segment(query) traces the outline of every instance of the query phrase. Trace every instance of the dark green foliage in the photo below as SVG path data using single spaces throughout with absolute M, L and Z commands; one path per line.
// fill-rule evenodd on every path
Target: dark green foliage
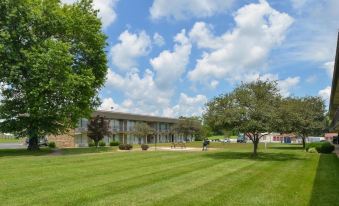
M 106 146 L 106 143 L 103 141 L 99 141 L 99 146 L 102 147 Z
M 111 143 L 110 141 L 110 146 L 118 146 L 119 144 L 120 143 L 116 141 L 112 141 Z
M 120 144 L 119 147 L 120 150 L 130 150 L 134 147 L 130 144 Z
M 56 148 L 56 146 L 55 142 L 49 142 L 48 145 L 49 148 Z
M 333 152 L 335 148 L 331 143 L 327 142 L 312 142 L 314 143 L 310 143 L 306 144 L 306 150 L 307 152 L 310 148 L 314 148 L 316 149 L 318 153 L 322 153 L 329 154 Z
M 204 116 L 204 122 L 214 130 L 225 130 L 232 131 L 232 130 L 243 133 L 253 142 L 254 146 L 253 154 L 256 155 L 259 141 L 263 134 L 263 133 L 275 131 L 279 129 L 278 110 L 281 98 L 276 82 L 258 80 L 250 83 L 243 83 L 237 87 L 232 92 L 221 95 L 213 99 L 207 103 L 207 107 Z
M 96 116 L 95 118 L 91 119 L 90 120 L 87 126 L 88 126 L 88 129 L 87 136 L 94 141 L 95 145 L 98 146 L 99 141 L 103 139 L 105 135 L 106 136 L 109 136 L 111 133 L 109 129 L 109 120 L 105 120 L 105 118 L 104 117 Z
M 74 128 L 81 117 L 88 117 L 91 113 L 100 103 L 96 93 L 103 86 L 107 70 L 105 49 L 106 43 L 106 38 L 101 29 L 101 22 L 97 15 L 97 11 L 92 8 L 91 0 L 83 0 L 71 5 L 65 5 L 56 0 L 0 0 L 0 81 L 2 85 L 0 91 L 2 98 L 0 106 L 0 131 L 12 133 L 20 137 L 28 136 L 31 140 L 28 148 L 33 150 L 38 149 L 37 139 L 46 135 L 65 133 L 68 128 Z
M 141 146 L 142 150 L 148 150 L 149 148 L 149 146 L 145 144 L 142 144 Z
M 325 113 L 325 108 L 324 101 L 319 97 L 303 97 L 301 98 L 291 97 L 282 100 L 279 112 L 280 112 L 280 117 L 277 119 L 280 119 L 280 128 L 279 132 L 295 133 L 302 138 L 303 142 L 303 146 L 305 149 L 305 138 L 311 135 L 317 136 L 322 134 L 322 132 L 325 128 L 325 120 L 326 122 Z
M 92 141 L 91 140 L 88 144 L 89 147 L 93 147 L 97 145 Z

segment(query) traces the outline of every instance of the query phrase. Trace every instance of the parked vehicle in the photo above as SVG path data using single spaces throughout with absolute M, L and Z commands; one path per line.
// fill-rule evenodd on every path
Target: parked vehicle
M 221 142 L 226 143 L 230 143 L 231 142 L 229 138 L 226 138 Z
M 247 141 L 244 134 L 239 134 L 238 138 L 237 139 L 237 143 L 246 143 Z

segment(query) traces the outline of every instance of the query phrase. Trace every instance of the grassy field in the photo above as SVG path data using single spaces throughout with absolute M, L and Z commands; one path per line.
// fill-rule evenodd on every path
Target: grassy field
M 210 146 L 218 148 L 207 152 L 171 152 L 137 151 L 117 152 L 115 148 L 103 148 L 96 152 L 95 148 L 61 150 L 59 155 L 53 155 L 52 151 L 47 149 L 37 153 L 30 153 L 24 150 L 0 150 L 0 205 L 178 205 L 307 205 L 339 205 L 339 161 L 335 155 L 322 155 L 307 153 L 301 150 L 300 146 L 273 144 L 267 149 L 260 148 L 261 152 L 259 158 L 253 159 L 250 155 L 252 144 L 227 144 L 215 143 Z M 200 142 L 187 145 L 201 147 Z
M 23 141 L 23 139 L 9 138 L 0 138 L 0 143 L 18 143 Z

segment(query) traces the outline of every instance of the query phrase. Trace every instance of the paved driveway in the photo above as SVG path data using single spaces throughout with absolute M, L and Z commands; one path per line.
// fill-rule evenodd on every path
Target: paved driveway
M 25 148 L 28 146 L 21 144 L 23 143 L 0 143 L 0 149 L 14 149 Z

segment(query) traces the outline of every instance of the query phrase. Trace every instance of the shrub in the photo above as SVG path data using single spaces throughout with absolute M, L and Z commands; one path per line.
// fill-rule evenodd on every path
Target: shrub
M 90 147 L 94 147 L 95 145 L 96 144 L 92 141 L 88 143 L 89 148 Z
M 111 143 L 110 141 L 110 146 L 118 146 L 119 144 L 120 143 L 116 141 L 112 141 Z
M 148 150 L 149 148 L 149 146 L 145 144 L 142 144 L 141 146 L 142 150 Z
M 56 146 L 55 142 L 49 142 L 48 145 L 49 148 L 56 148 Z
M 103 141 L 99 141 L 99 146 L 102 147 L 106 146 L 106 143 Z
M 313 148 L 309 148 L 308 151 L 310 153 L 318 153 L 316 149 L 312 147 Z
M 306 145 L 306 151 L 308 151 L 312 148 L 315 148 L 318 153 L 324 153 L 328 154 L 333 152 L 335 148 L 331 143 L 327 142 L 312 142 L 314 143 L 310 143 Z
M 130 150 L 134 147 L 130 144 L 120 144 L 119 147 L 120 150 Z

